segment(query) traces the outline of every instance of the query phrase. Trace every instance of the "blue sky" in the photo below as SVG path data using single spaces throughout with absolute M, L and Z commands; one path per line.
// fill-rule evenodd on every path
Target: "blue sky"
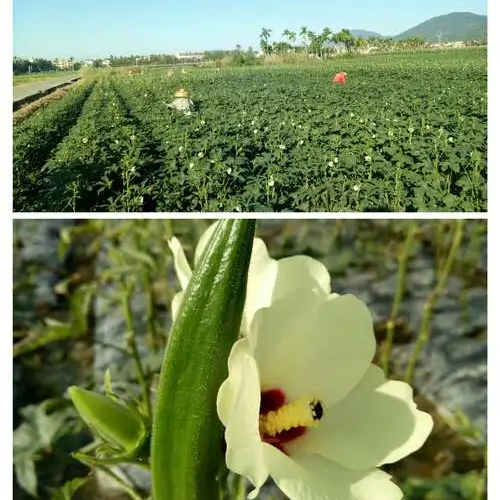
M 298 31 L 303 25 L 317 32 L 327 25 L 335 31 L 345 28 L 375 31 L 387 36 L 395 35 L 434 16 L 460 11 L 487 14 L 486 0 L 421 0 L 417 1 L 387 0 L 316 0 L 313 4 L 303 0 L 232 0 L 180 0 L 176 2 L 155 0 L 87 0 L 83 1 L 61 0 L 13 0 L 13 45 L 14 55 L 25 57 L 74 57 L 78 59 L 114 55 L 165 53 L 169 54 L 189 50 L 232 49 L 238 44 L 245 48 L 258 48 L 261 27 L 272 28 L 271 41 L 278 39 L 285 28 Z

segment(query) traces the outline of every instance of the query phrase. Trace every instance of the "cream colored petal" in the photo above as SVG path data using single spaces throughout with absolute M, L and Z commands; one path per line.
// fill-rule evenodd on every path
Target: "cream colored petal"
M 173 237 L 168 243 L 173 255 L 174 261 L 174 267 L 182 289 L 185 290 L 191 277 L 192 273 L 191 269 L 188 263 L 181 245 L 177 238 Z
M 171 307 L 172 319 L 173 323 L 176 319 L 178 315 L 181 306 L 184 293 L 185 292 L 179 292 L 173 297 Z
M 414 429 L 409 437 L 397 447 L 396 447 L 380 460 L 378 465 L 393 463 L 413 453 L 422 447 L 432 431 L 434 424 L 431 414 L 418 410 L 413 398 L 413 391 L 411 386 L 401 381 L 389 381 L 379 388 L 379 392 L 394 398 L 398 398 L 406 403 L 408 410 L 412 412 L 414 419 Z
M 301 391 L 302 385 L 299 381 L 306 375 L 296 368 L 300 365 L 302 356 L 308 345 L 314 342 L 313 327 L 322 301 L 317 291 L 308 289 L 292 291 L 273 302 L 271 306 L 257 311 L 250 329 L 249 340 L 259 367 L 261 382 L 263 390 L 278 388 L 283 389 L 289 400 L 306 396 Z
M 274 260 L 270 257 L 266 246 L 263 240 L 259 238 L 254 238 L 253 243 L 251 259 L 250 270 L 250 274 L 254 273 L 259 274 L 259 270 L 266 267 L 270 262 Z
M 375 353 L 376 343 L 373 328 L 373 321 L 370 311 L 364 303 L 353 295 L 330 296 L 323 303 L 313 327 L 313 335 L 306 351 L 302 353 L 300 368 L 303 372 L 302 383 L 304 390 L 315 391 L 313 395 L 321 399 L 327 407 L 345 397 L 362 378 L 369 366 Z
M 236 394 L 241 384 L 242 371 L 241 370 L 244 365 L 241 360 L 245 354 L 250 354 L 250 346 L 247 338 L 243 338 L 234 343 L 228 359 L 228 376 L 219 389 L 217 397 L 217 409 L 218 415 L 222 423 L 227 426 L 230 414 L 234 405 Z
M 325 266 L 318 261 L 306 256 L 296 256 L 279 260 L 272 259 L 263 240 L 255 237 L 253 245 L 248 277 L 247 294 L 242 322 L 242 333 L 247 334 L 255 312 L 261 308 L 269 306 L 271 302 L 289 291 L 299 288 L 319 288 L 329 294 L 330 288 L 330 276 Z M 199 260 L 215 229 L 216 224 L 212 224 L 203 234 L 198 243 L 195 254 L 195 266 Z
M 269 445 L 265 445 L 264 450 L 265 461 L 272 477 L 282 491 L 292 500 L 401 500 L 402 492 L 391 480 L 389 475 L 376 469 L 371 469 L 364 471 L 357 471 L 346 469 L 335 463 L 321 456 L 304 454 L 290 457 Z
M 307 289 L 290 292 L 274 302 L 269 308 L 258 311 L 251 327 L 251 341 L 259 367 L 263 384 L 266 388 L 279 387 L 284 389 L 289 399 L 308 397 L 319 398 L 325 405 L 329 406 L 345 397 L 360 380 L 369 366 L 375 351 L 375 342 L 371 314 L 363 302 L 351 295 L 325 297 L 324 291 Z
M 385 472 L 378 469 L 371 469 L 369 473 L 351 487 L 351 492 L 356 500 L 400 500 L 403 498 L 403 494 L 399 487 L 391 481 L 391 476 Z
M 264 242 L 259 239 L 255 239 L 249 273 L 247 292 L 247 298 L 245 307 L 243 332 L 247 332 L 256 311 L 261 308 L 266 307 L 285 294 L 297 289 L 310 288 L 323 290 L 327 295 L 330 291 L 330 276 L 325 266 L 318 261 L 306 256 L 297 256 L 276 260 L 270 258 Z
M 269 257 L 265 243 L 260 239 L 255 238 L 253 243 L 252 254 L 249 268 L 246 299 L 242 322 L 242 333 L 247 334 L 252 320 L 257 310 L 261 308 L 266 307 L 271 303 L 272 296 L 275 285 L 278 266 L 277 261 Z
M 232 410 L 236 396 L 237 386 L 235 388 L 234 381 L 236 380 L 227 377 L 221 385 L 218 392 L 216 404 L 217 408 L 217 413 L 223 425 L 227 426 L 229 419 L 230 414 Z
M 260 383 L 256 362 L 253 357 L 244 352 L 239 352 L 233 359 L 234 365 L 230 371 L 240 372 L 239 383 L 232 396 L 234 398 L 232 407 L 228 414 L 225 436 L 227 445 L 226 458 L 227 467 L 231 470 L 248 478 L 257 489 L 263 485 L 269 474 L 265 466 L 259 429 Z M 219 411 L 226 412 L 225 401 L 219 401 Z
M 294 289 L 307 288 L 318 288 L 328 294 L 330 294 L 330 289 L 331 278 L 327 269 L 322 263 L 310 257 L 301 255 L 291 257 L 278 260 L 278 271 L 273 292 L 273 300 Z
M 346 467 L 361 470 L 396 461 L 412 453 L 421 447 L 431 432 L 433 423 L 429 414 L 417 410 L 412 398 L 412 389 L 407 383 L 386 380 L 382 370 L 372 364 L 361 381 L 346 398 L 326 410 L 325 416 L 317 428 L 309 429 L 306 435 L 291 446 L 297 451 L 303 450 L 312 453 L 318 453 Z

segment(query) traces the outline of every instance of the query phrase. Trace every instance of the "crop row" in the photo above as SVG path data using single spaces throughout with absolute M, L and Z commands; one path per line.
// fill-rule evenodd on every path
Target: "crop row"
M 43 107 L 32 117 L 16 125 L 14 129 L 13 142 L 13 188 L 15 195 L 14 209 L 30 205 L 39 194 L 36 180 L 42 167 L 49 157 L 52 151 L 66 135 L 68 131 L 77 121 L 86 100 L 91 93 L 95 82 L 90 81 L 80 84 L 63 98 L 47 107 Z
M 421 55 L 406 58 L 397 56 L 346 60 L 342 64 L 349 74 L 347 85 L 333 87 L 329 76 L 339 68 L 333 63 L 295 67 L 238 69 L 221 71 L 194 69 L 168 78 L 161 69 L 142 75 L 106 74 L 95 86 L 75 125 L 54 150 L 40 152 L 47 157 L 38 179 L 38 196 L 17 198 L 19 210 L 60 210 L 255 211 L 262 210 L 285 211 L 417 211 L 430 210 L 473 211 L 486 210 L 486 60 L 482 52 L 460 51 L 464 54 L 434 54 L 427 60 Z M 179 87 L 190 90 L 196 109 L 189 117 L 167 107 Z M 25 122 L 38 120 L 35 114 Z M 20 192 L 24 181 L 18 178 Z
M 37 211 L 82 211 L 93 210 L 128 211 L 141 210 L 144 200 L 137 192 L 142 176 L 146 176 L 143 167 L 148 161 L 150 166 L 155 164 L 154 158 L 148 158 L 143 144 L 145 139 L 127 116 L 126 112 L 109 79 L 105 77 L 95 86 L 76 123 L 53 150 L 44 165 L 38 171 L 35 182 L 39 195 L 29 203 L 29 209 Z

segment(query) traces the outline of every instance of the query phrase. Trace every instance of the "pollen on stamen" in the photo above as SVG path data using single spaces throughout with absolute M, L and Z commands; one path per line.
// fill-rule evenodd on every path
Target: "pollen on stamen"
M 282 432 L 295 428 L 315 427 L 323 417 L 324 411 L 322 404 L 319 400 L 306 397 L 283 406 L 276 410 L 260 416 L 260 430 L 262 435 L 273 437 Z

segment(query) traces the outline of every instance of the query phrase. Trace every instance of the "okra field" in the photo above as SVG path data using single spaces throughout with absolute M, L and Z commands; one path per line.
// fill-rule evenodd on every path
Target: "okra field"
M 437 211 L 472 212 L 486 211 L 487 115 L 487 50 L 473 49 L 347 57 L 298 65 L 216 68 L 175 69 L 170 79 L 165 68 L 146 68 L 144 74 L 130 74 L 122 70 L 109 69 L 92 72 L 61 100 L 42 108 L 14 126 L 13 191 L 14 211 L 107 211 L 216 212 L 291 211 L 302 212 Z M 187 88 L 196 108 L 189 116 L 167 106 L 179 88 Z M 339 70 L 348 73 L 346 85 L 333 85 L 330 78 Z

